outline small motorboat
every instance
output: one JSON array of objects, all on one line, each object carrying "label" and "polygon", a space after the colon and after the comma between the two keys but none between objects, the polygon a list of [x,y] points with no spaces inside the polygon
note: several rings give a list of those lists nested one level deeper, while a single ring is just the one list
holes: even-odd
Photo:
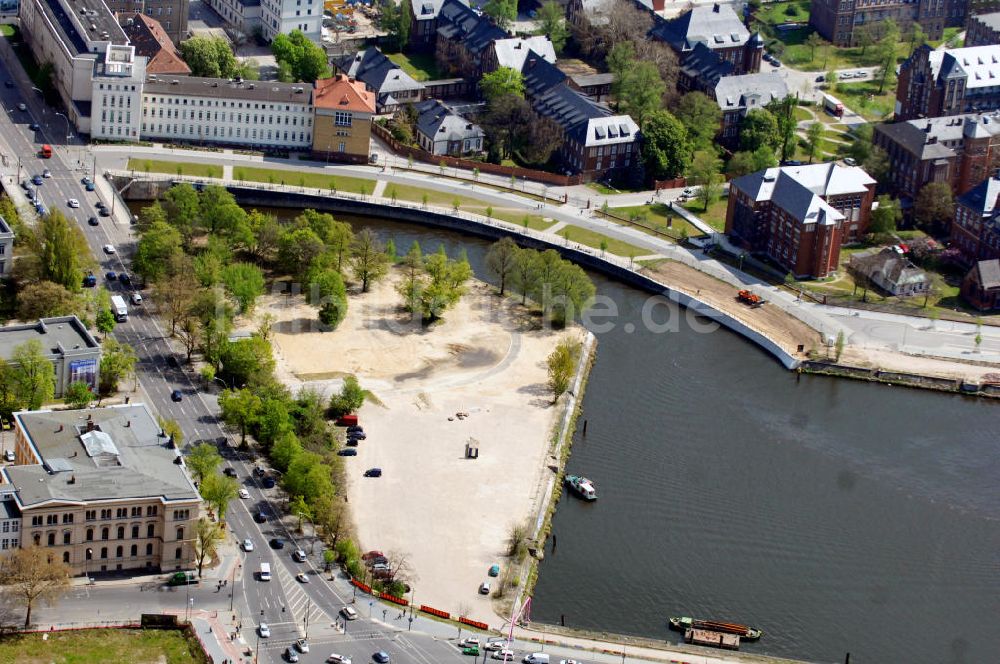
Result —
[{"label": "small motorboat", "polygon": [[580,497],[589,501],[597,500],[596,486],[588,479],[582,476],[570,475],[565,476],[565,483]]}]

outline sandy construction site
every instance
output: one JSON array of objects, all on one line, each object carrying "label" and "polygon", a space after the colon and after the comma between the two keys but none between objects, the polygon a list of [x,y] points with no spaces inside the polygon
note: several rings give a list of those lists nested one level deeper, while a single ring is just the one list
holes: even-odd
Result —
[{"label": "sandy construction site", "polygon": [[[279,377],[293,389],[305,384],[329,394],[338,389],[342,375],[353,373],[380,403],[367,403],[359,414],[368,438],[360,443],[357,457],[347,457],[348,496],[361,547],[402,554],[406,560],[415,601],[455,614],[465,609],[472,618],[496,624],[488,598],[477,592],[492,563],[501,564],[509,527],[536,514],[542,477],[549,473],[548,449],[560,407],[554,407],[548,390],[545,360],[560,338],[568,335],[582,338],[582,330],[544,330],[513,301],[497,298],[484,283],[470,282],[469,291],[443,321],[426,330],[407,320],[392,278],[376,285],[369,294],[350,296],[348,317],[335,332],[322,332],[315,323],[315,310],[298,297],[270,296],[261,299],[257,314],[274,314],[273,338]],[[375,466],[384,470],[381,478],[364,478],[364,471]],[[465,458],[466,444],[478,445],[478,459]]]}]

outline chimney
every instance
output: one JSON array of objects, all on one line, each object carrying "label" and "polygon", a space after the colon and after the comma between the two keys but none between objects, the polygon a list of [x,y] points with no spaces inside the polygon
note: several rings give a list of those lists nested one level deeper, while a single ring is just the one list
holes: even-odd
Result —
[{"label": "chimney", "polygon": [[926,142],[926,144],[930,145],[938,143],[937,142],[937,137],[935,136],[928,136]]},{"label": "chimney", "polygon": [[64,427],[61,423],[56,431],[56,433],[60,433],[63,431]]},{"label": "chimney", "polygon": [[131,420],[127,420],[125,426],[125,428],[130,428],[131,422]]},{"label": "chimney", "polygon": [[90,432],[94,431],[95,425],[94,427],[94,423],[91,418],[90,420],[88,417],[86,431]]},{"label": "chimney", "polygon": [[715,3],[713,6],[713,13],[720,13],[721,8],[719,3]]},{"label": "chimney", "polygon": [[69,478],[68,483],[68,484],[72,484],[71,485],[76,483],[75,475],[73,475]]}]

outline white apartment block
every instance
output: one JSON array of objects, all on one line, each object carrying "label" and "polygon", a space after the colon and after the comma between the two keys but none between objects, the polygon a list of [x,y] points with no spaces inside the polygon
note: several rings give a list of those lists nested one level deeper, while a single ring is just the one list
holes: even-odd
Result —
[{"label": "white apartment block", "polygon": [[140,115],[146,58],[135,54],[134,46],[119,46],[108,44],[104,58],[96,62],[92,81],[91,136],[95,139],[138,141],[140,137]]},{"label": "white apartment block", "polygon": [[209,5],[217,13],[230,25],[245,36],[252,36],[256,30],[262,30],[262,0],[209,0]]},{"label": "white apartment block", "polygon": [[261,11],[263,34],[264,38],[270,42],[279,34],[287,34],[297,29],[303,32],[308,39],[317,43],[321,40],[323,12],[324,7],[323,0],[261,0]]},{"label": "white apartment block", "polygon": [[312,90],[311,85],[185,77],[150,77],[145,81],[142,91],[142,112],[140,134],[143,140],[157,140],[219,143],[245,145],[253,149],[279,148],[293,150],[311,148],[313,119]]}]

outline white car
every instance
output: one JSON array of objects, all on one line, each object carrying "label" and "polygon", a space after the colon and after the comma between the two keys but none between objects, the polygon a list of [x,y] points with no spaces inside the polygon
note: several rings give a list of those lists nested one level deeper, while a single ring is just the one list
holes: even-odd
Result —
[{"label": "white car", "polygon": [[239,491],[239,497],[242,499],[249,499],[250,495],[247,489],[245,488],[240,488]]},{"label": "white car", "polygon": [[334,653],[327,658],[326,662],[333,664],[351,664],[351,658]]},{"label": "white car", "polygon": [[347,620],[355,620],[358,618],[358,614],[356,610],[351,607],[345,606],[340,610],[340,614]]},{"label": "white car", "polygon": [[489,595],[491,591],[491,585],[489,581],[484,581],[480,586],[478,590],[479,594],[484,595]]},{"label": "white car", "polygon": [[296,641],[294,645],[300,652],[304,653],[308,653],[310,649],[308,641],[305,638],[301,638]]},{"label": "white car", "polygon": [[52,177],[51,172],[49,169],[44,169],[42,173],[42,177],[45,178],[50,178]]},{"label": "white car", "polygon": [[301,583],[309,583],[309,581],[308,576],[303,572],[299,572],[301,573],[296,574],[296,580]]},{"label": "white car", "polygon": [[560,660],[560,664],[582,664],[579,660],[571,659],[563,659],[565,660]]},{"label": "white car", "polygon": [[461,648],[472,647],[480,647],[481,645],[479,638],[466,638],[459,642],[458,646]]},{"label": "white car", "polygon": [[116,254],[116,250],[114,246],[110,244],[106,244],[103,248],[103,251],[107,254],[111,255]]},{"label": "white car", "polygon": [[79,203],[78,199],[72,198],[68,200],[68,207],[75,209],[80,207],[80,203]]},{"label": "white car", "polygon": [[270,638],[271,634],[269,627],[266,623],[261,623],[258,628],[259,634],[261,638]]},{"label": "white car", "polygon": [[505,644],[505,640],[490,640],[482,647],[488,651],[498,651],[504,649]]},{"label": "white car", "polygon": [[514,661],[515,655],[513,651],[508,649],[503,649],[497,651],[493,653],[492,658],[502,661]]},{"label": "white car", "polygon": [[142,295],[138,293],[132,293],[130,297],[132,304],[138,306],[142,304],[143,300]]},{"label": "white car", "polygon": [[243,542],[243,547],[244,551],[249,552],[254,551],[254,545],[251,539],[247,538]]}]

